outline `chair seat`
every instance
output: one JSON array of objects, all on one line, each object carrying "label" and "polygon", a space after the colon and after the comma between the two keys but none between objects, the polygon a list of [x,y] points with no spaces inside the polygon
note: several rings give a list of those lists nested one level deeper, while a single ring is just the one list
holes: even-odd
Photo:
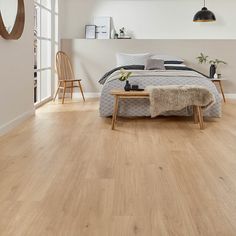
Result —
[{"label": "chair seat", "polygon": [[81,82],[81,79],[71,79],[69,80],[59,80],[59,82],[79,82],[77,81]]},{"label": "chair seat", "polygon": [[[66,89],[71,88],[79,88],[79,86],[66,86]],[[60,89],[64,89],[64,86],[59,86]]]}]

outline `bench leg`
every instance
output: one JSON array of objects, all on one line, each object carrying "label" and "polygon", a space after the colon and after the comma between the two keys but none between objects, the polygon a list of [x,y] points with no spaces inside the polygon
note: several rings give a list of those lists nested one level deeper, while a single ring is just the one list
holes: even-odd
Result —
[{"label": "bench leg", "polygon": [[116,95],[115,98],[115,102],[113,114],[112,121],[112,130],[116,129],[115,128],[115,125],[117,117],[119,104],[119,96]]},{"label": "bench leg", "polygon": [[202,130],[204,129],[204,123],[202,109],[200,106],[195,107],[197,108],[198,118],[201,131]]},{"label": "bench leg", "polygon": [[194,120],[194,124],[198,124],[199,122],[198,115],[197,106],[193,106],[193,114]]}]

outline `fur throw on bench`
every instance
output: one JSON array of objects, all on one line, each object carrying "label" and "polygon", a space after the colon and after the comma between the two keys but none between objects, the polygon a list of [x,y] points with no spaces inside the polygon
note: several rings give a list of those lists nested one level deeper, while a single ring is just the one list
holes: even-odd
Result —
[{"label": "fur throw on bench", "polygon": [[176,85],[169,85],[167,86],[149,86],[145,89],[150,92],[150,110],[152,118],[162,114],[169,111],[178,111],[190,106],[199,106],[206,110],[215,103],[215,98],[213,94],[207,89],[205,87],[192,85],[186,85],[182,86]]}]

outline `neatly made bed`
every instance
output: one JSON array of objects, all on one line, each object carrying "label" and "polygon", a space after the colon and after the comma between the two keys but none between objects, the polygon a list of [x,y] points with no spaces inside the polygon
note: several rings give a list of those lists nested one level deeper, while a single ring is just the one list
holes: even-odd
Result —
[{"label": "neatly made bed", "polygon": [[[145,53],[139,54],[133,54],[117,53],[116,57],[118,67],[108,72],[100,79],[99,83],[103,84],[100,102],[100,115],[103,117],[111,116],[113,111],[114,99],[110,94],[112,89],[123,89],[125,83],[119,80],[121,68],[133,72],[128,81],[132,84],[139,85],[139,87],[144,88],[151,85],[153,86],[172,85],[198,85],[206,88],[214,95],[216,103],[209,108],[210,109],[204,111],[204,116],[213,117],[221,117],[221,98],[214,84],[203,74],[187,67],[184,63],[184,59],[177,56],[158,54]],[[139,99],[135,100],[131,100],[121,101],[119,108],[119,116],[150,116],[150,104],[148,99]],[[192,108],[187,107],[180,111],[171,111],[161,114],[166,116],[170,115],[183,116],[188,116],[192,115]]]},{"label": "neatly made bed", "polygon": [[[135,70],[129,69],[133,66],[127,68],[133,73],[129,80],[131,84],[137,84],[143,88],[150,85],[198,85],[206,87],[215,97],[215,104],[208,109],[204,112],[204,116],[211,117],[221,117],[221,98],[215,86],[210,79],[199,73],[189,68],[185,67],[166,67],[166,70],[154,70],[150,71],[136,66]],[[112,115],[114,102],[114,98],[110,95],[111,89],[122,89],[124,86],[124,82],[119,81],[120,73],[119,69],[106,74],[100,81],[103,85],[100,102],[100,115],[103,117],[107,117]],[[138,100],[121,101],[119,109],[119,116],[127,117],[144,116],[150,116],[150,104],[148,99],[136,99]],[[192,108],[186,108],[180,111],[172,111],[162,114],[163,115],[168,116],[172,115],[179,116],[188,116],[192,115]]]}]

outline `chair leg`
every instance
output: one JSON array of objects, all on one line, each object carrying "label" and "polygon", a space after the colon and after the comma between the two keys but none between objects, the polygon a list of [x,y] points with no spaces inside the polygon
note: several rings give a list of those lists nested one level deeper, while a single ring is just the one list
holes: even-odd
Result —
[{"label": "chair leg", "polygon": [[62,82],[59,82],[57,90],[54,96],[53,100],[55,103],[55,100],[57,96],[60,89],[61,83]]},{"label": "chair leg", "polygon": [[73,88],[74,84],[72,80],[71,85],[71,100],[73,97]]},{"label": "chair leg", "polygon": [[66,82],[64,82],[63,92],[62,103],[63,105],[64,103],[66,90]]},{"label": "chair leg", "polygon": [[79,86],[83,99],[84,102],[85,100],[85,99],[83,91],[82,86],[79,80],[78,82]]}]

